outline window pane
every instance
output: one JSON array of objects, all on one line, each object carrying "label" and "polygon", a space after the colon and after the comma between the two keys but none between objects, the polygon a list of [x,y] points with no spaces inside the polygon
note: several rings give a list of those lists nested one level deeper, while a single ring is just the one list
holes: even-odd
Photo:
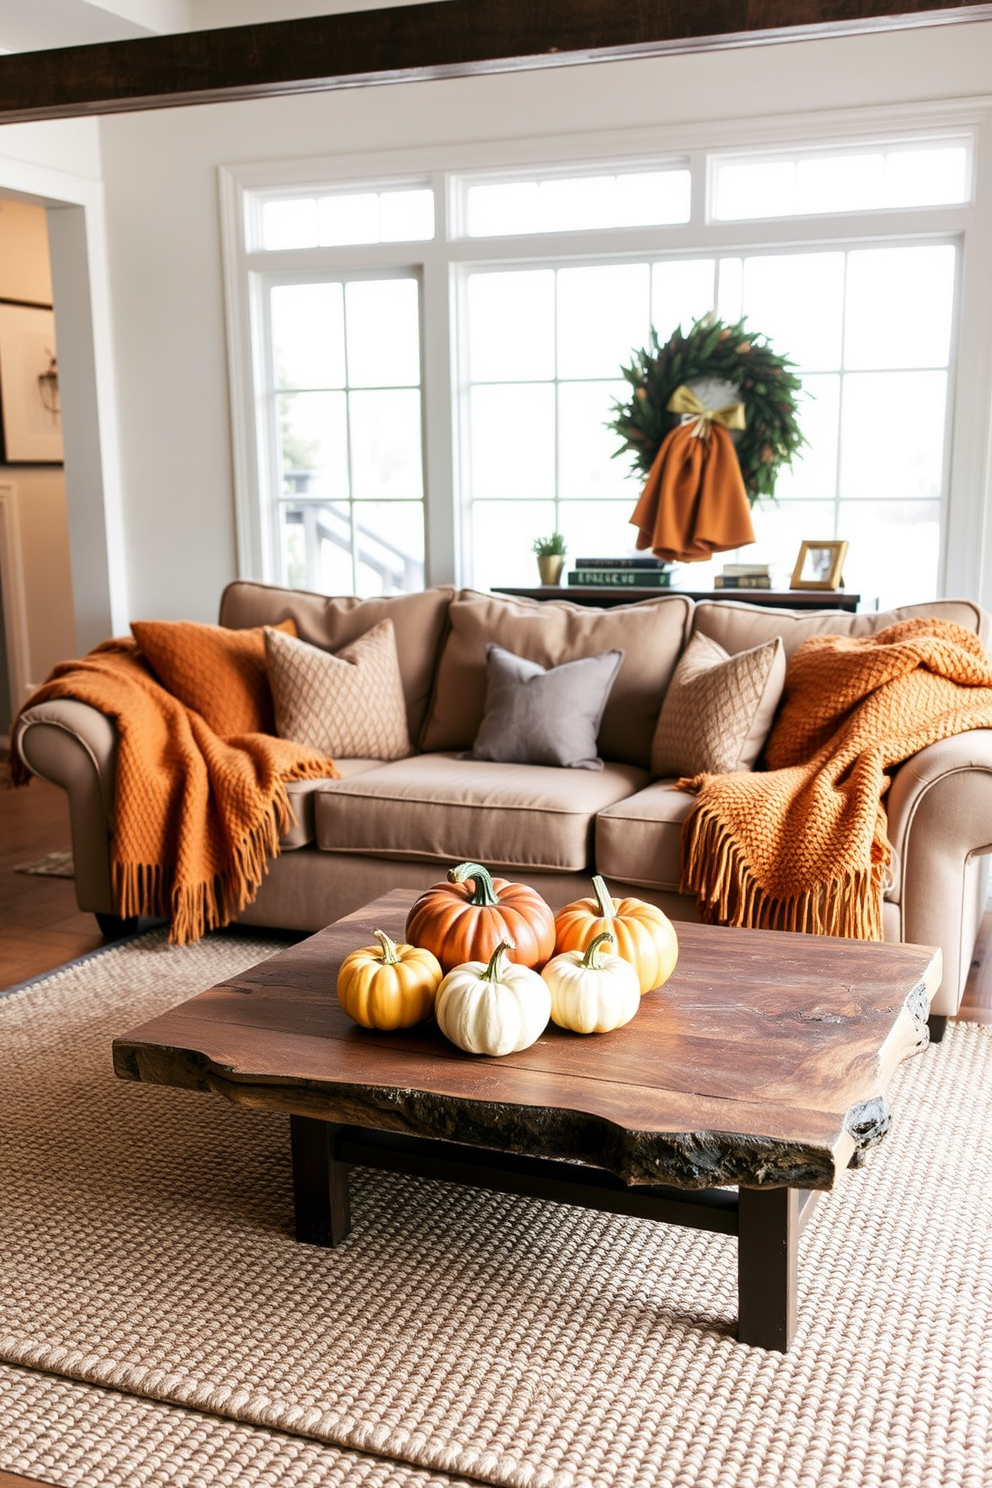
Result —
[{"label": "window pane", "polygon": [[351,525],[349,504],[308,503],[282,504],[280,525],[283,574],[285,583],[292,587],[332,594],[351,594],[356,592],[351,554]]},{"label": "window pane", "polygon": [[891,207],[910,207],[920,205],[935,205],[962,202],[968,199],[967,152],[963,146],[925,150],[891,151],[886,158],[884,193],[884,205]]},{"label": "window pane", "polygon": [[559,507],[559,526],[565,536],[569,551],[567,568],[579,557],[598,557],[602,558],[634,556],[637,531],[629,522],[639,493],[639,483],[630,481],[631,493],[629,500],[601,501],[562,501]]},{"label": "window pane", "polygon": [[351,281],[346,288],[348,378],[351,386],[375,387],[418,385],[420,377],[419,286],[414,278]]},{"label": "window pane", "polygon": [[277,387],[307,389],[343,387],[345,380],[343,299],[342,285],[338,283],[276,285],[271,292],[271,318],[275,379]]},{"label": "window pane", "polygon": [[281,491],[285,494],[325,495],[339,498],[348,496],[348,454],[346,397],[344,393],[308,392],[277,395],[276,406],[278,426]]},{"label": "window pane", "polygon": [[645,345],[649,329],[649,268],[647,264],[565,269],[558,273],[558,376],[566,378],[591,378],[614,377],[622,366],[630,361],[631,349]]},{"label": "window pane", "polygon": [[547,180],[539,182],[539,225],[542,232],[605,228],[613,226],[616,220],[616,203],[615,178],[611,175],[600,177],[582,177],[573,179]]},{"label": "window pane", "polygon": [[848,295],[845,326],[845,365],[850,368],[919,367],[946,365],[949,357],[956,249],[950,244],[928,246],[858,250],[848,254]]},{"label": "window pane", "polygon": [[610,416],[614,399],[623,399],[629,392],[629,385],[622,381],[560,384],[558,395],[559,492],[562,497],[587,498],[624,495],[630,489],[632,507],[637,495],[627,473],[628,460],[622,456],[615,460],[611,458],[618,445],[617,436],[604,426]]},{"label": "window pane", "polygon": [[552,384],[520,384],[503,386],[476,386],[470,391],[471,433],[471,476],[473,496],[496,498],[553,498],[555,491],[555,392]]},{"label": "window pane", "polygon": [[773,580],[780,588],[788,589],[802,541],[834,538],[835,508],[832,501],[780,501],[761,503],[752,508],[752,520],[757,541],[739,550],[736,560],[729,554],[720,555],[721,561],[766,562],[772,566]]},{"label": "window pane", "polygon": [[717,165],[715,215],[718,220],[734,220],[766,216],[790,215],[795,211],[795,163],[790,160]]},{"label": "window pane", "polygon": [[352,393],[349,399],[352,473],[352,493],[355,498],[368,500],[383,497],[404,500],[419,500],[423,493],[420,399],[419,389]]},{"label": "window pane", "polygon": [[798,423],[808,442],[801,455],[796,457],[791,470],[784,468],[776,481],[776,498],[780,500],[834,497],[836,491],[840,408],[840,377],[836,375],[804,376],[802,391],[799,396]]},{"label": "window pane", "polygon": [[943,453],[946,395],[946,374],[941,372],[851,374],[844,379],[840,496],[868,500],[875,498],[938,498],[942,489]]},{"label": "window pane", "polygon": [[743,260],[735,257],[718,260],[718,280],[717,313],[718,318],[728,323],[736,323],[742,315]]},{"label": "window pane", "polygon": [[652,271],[652,322],[663,343],[679,324],[687,333],[693,323],[713,310],[715,301],[714,278],[715,260],[705,259],[669,260],[654,263]]},{"label": "window pane", "polygon": [[383,242],[431,240],[435,234],[434,193],[430,188],[410,191],[383,192],[380,198],[381,237]]},{"label": "window pane", "polygon": [[356,593],[363,596],[413,592],[424,587],[424,524],[422,503],[406,504],[356,502],[353,509],[355,538]]},{"label": "window pane", "polygon": [[473,503],[471,510],[472,532],[472,564],[471,583],[477,588],[488,588],[496,585],[535,586],[539,581],[536,559],[531,547],[536,538],[549,535],[555,528],[555,507],[552,501],[482,501]]},{"label": "window pane", "polygon": [[846,589],[862,594],[862,610],[883,609],[910,603],[925,602],[936,597],[941,537],[939,502],[841,502],[839,510],[838,535],[850,543],[844,571]]},{"label": "window pane", "polygon": [[815,370],[831,370],[840,367],[844,284],[844,254],[838,252],[748,257],[744,262],[743,309],[750,327],[768,336],[776,353],[788,357],[800,367]]},{"label": "window pane", "polygon": [[512,381],[550,378],[554,376],[555,356],[555,276],[552,270],[500,273],[479,273],[470,275],[467,286],[469,359],[470,378],[475,381]]},{"label": "window pane", "polygon": [[796,212],[810,214],[861,210],[878,206],[882,199],[885,158],[881,151],[870,154],[812,158],[798,161],[796,172]]},{"label": "window pane", "polygon": [[321,198],[318,205],[318,219],[319,241],[322,246],[329,246],[379,242],[380,236],[379,195],[373,192],[354,194],[346,194]]},{"label": "window pane", "polygon": [[492,236],[538,232],[538,185],[536,181],[472,186],[467,189],[467,231],[469,236]]},{"label": "window pane", "polygon": [[616,179],[617,224],[621,226],[629,226],[684,223],[690,221],[691,189],[691,173],[687,170],[673,170],[662,172],[645,172],[619,175]]},{"label": "window pane", "polygon": [[262,210],[263,245],[266,250],[290,249],[311,247],[317,245],[317,211],[316,200],[312,198],[292,198],[287,200],[264,202]]}]

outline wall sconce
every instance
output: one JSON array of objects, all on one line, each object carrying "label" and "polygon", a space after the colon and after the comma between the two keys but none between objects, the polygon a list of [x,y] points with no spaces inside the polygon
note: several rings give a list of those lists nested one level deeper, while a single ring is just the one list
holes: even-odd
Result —
[{"label": "wall sconce", "polygon": [[41,399],[44,407],[57,420],[61,414],[57,361],[57,357],[45,348],[49,359],[49,365],[46,371],[38,376],[38,381]]}]

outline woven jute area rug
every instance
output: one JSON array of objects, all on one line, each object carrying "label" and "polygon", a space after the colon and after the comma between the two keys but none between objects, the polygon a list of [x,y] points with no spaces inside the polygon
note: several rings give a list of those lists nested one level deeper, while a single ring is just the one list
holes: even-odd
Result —
[{"label": "woven jute area rug", "polygon": [[[471,1480],[518,1488],[691,1488],[983,1488],[992,1478],[992,1030],[954,1025],[943,1044],[903,1066],[892,1087],[895,1127],[880,1149],[819,1206],[801,1243],[799,1336],[784,1358],[736,1343],[736,1254],[733,1240],[409,1178],[356,1173],[351,1239],[333,1253],[293,1241],[287,1124],[279,1117],[233,1109],[219,1097],[116,1082],[109,1049],[114,1035],[273,952],[273,943],[220,937],[180,951],[154,934],[81,963],[0,1001],[0,1360],[0,1400],[13,1382],[47,1396],[57,1423],[89,1399],[104,1422],[119,1412],[161,1434],[166,1417],[206,1443],[215,1431],[220,1460],[284,1451],[296,1477],[217,1475],[216,1482],[368,1482],[369,1488]],[[0,1466],[29,1472],[30,1456],[3,1455]],[[0,1408],[0,1445],[9,1439]]]}]

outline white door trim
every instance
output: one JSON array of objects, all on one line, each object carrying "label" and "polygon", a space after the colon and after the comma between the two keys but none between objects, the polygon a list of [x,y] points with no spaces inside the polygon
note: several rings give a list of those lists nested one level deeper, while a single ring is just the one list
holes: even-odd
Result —
[{"label": "white door trim", "polygon": [[0,586],[2,590],[3,614],[6,637],[12,711],[15,716],[34,688],[31,678],[30,651],[23,561],[16,487],[13,483],[0,484]]}]

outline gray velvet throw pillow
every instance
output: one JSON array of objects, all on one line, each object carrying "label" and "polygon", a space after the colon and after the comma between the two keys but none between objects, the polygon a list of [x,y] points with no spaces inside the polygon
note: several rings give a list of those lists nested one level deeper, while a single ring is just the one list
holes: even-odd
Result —
[{"label": "gray velvet throw pillow", "polygon": [[548,669],[509,652],[493,642],[487,646],[487,689],[484,717],[469,758],[601,770],[604,762],[597,755],[597,737],[604,709],[624,655],[621,648],[573,661]]}]

